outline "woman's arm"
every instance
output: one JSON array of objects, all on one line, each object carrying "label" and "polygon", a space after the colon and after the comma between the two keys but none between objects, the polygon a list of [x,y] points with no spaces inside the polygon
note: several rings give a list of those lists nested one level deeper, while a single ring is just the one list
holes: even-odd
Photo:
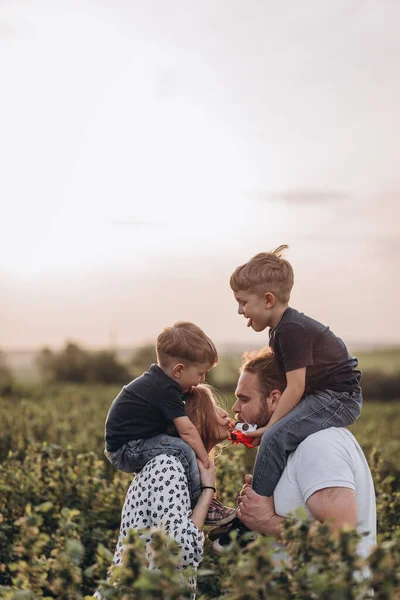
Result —
[{"label": "woman's arm", "polygon": [[190,506],[190,499],[187,479],[182,465],[178,459],[172,456],[162,455],[157,458],[156,466],[152,466],[148,481],[144,480],[144,487],[148,486],[148,506],[143,508],[150,511],[151,521],[151,527],[162,529],[182,547],[182,567],[192,566],[197,567],[201,562],[203,555],[204,536],[201,530],[213,495],[213,490],[203,490],[199,500],[192,514]]},{"label": "woman's arm", "polygon": [[214,493],[216,482],[216,470],[214,465],[210,460],[211,466],[206,469],[201,461],[198,461],[198,464],[202,486],[206,486],[202,491],[194,509],[192,513],[192,521],[199,529],[203,529],[209,507],[214,495]]}]

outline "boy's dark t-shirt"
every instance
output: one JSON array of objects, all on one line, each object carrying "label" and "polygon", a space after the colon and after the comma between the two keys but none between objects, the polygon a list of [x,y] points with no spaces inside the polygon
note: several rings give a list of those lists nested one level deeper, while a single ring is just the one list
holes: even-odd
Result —
[{"label": "boy's dark t-shirt", "polygon": [[358,360],[350,355],[343,341],[339,338],[326,326],[294,309],[289,307],[284,313],[279,323],[275,329],[270,331],[270,346],[273,350],[279,366],[285,373],[294,370],[306,367],[306,392],[310,392],[315,390],[328,389],[340,392],[351,392],[359,389],[361,373],[357,368]]},{"label": "boy's dark t-shirt", "polygon": [[107,414],[105,430],[106,451],[114,452],[129,441],[149,438],[165,432],[169,423],[175,418],[186,416],[181,387],[178,383],[164,373],[158,365],[153,364],[148,371],[125,386],[114,400]]}]

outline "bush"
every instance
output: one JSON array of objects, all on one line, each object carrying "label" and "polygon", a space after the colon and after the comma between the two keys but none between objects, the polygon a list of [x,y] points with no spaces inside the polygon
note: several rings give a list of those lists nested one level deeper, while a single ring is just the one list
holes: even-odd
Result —
[{"label": "bush", "polygon": [[9,396],[12,392],[13,386],[15,382],[11,370],[7,365],[4,352],[0,350],[0,396]]},{"label": "bush", "polygon": [[[0,596],[7,599],[22,597],[16,593],[24,591],[26,598],[80,599],[93,592],[99,582],[103,582],[103,597],[116,600],[139,599],[190,598],[190,592],[182,583],[176,568],[176,551],[172,542],[157,534],[154,542],[158,544],[161,572],[147,572],[143,547],[135,532],[130,533],[124,565],[115,570],[110,581],[105,581],[107,570],[111,563],[120,517],[120,509],[130,477],[117,472],[111,482],[106,476],[103,462],[92,453],[80,454],[73,450],[52,446],[34,444],[27,447],[23,461],[11,454],[0,468],[1,493],[0,508],[0,582],[3,586]],[[394,502],[380,475],[381,458],[377,456],[371,461],[374,478],[377,482],[377,504],[382,542],[366,563],[361,561],[355,551],[358,536],[352,531],[343,531],[338,538],[331,538],[327,528],[323,525],[311,533],[310,522],[293,519],[286,522],[284,536],[289,560],[277,571],[275,550],[271,542],[260,536],[246,554],[235,545],[226,557],[216,558],[207,552],[199,573],[199,598],[206,600],[248,600],[288,598],[355,599],[370,598],[370,588],[374,589],[376,598],[395,598],[400,591],[399,501]],[[241,464],[246,449],[229,447],[218,459],[220,497],[230,503],[240,487],[245,469]],[[360,582],[353,574],[366,568],[371,569],[368,578]]]},{"label": "bush", "polygon": [[148,370],[152,363],[156,363],[157,361],[156,349],[154,345],[144,345],[136,348],[130,361],[129,366],[132,372],[133,378],[138,377]]},{"label": "bush", "polygon": [[[0,399],[0,598],[7,600],[36,600],[40,598],[79,599],[91,596],[100,581],[105,581],[117,538],[121,509],[131,476],[113,470],[103,455],[104,419],[109,406],[119,388],[110,386],[53,384],[24,390],[22,394]],[[355,554],[356,535],[348,530],[332,541],[323,526],[313,534],[307,522],[296,520],[286,522],[285,534],[288,562],[277,571],[275,551],[269,540],[260,537],[246,554],[234,547],[226,557],[216,559],[206,543],[205,556],[198,575],[198,600],[253,600],[281,598],[320,599],[367,599],[373,588],[377,600],[400,599],[400,521],[399,412],[396,403],[365,404],[360,418],[351,429],[368,455],[376,489],[379,546],[364,565]],[[131,533],[126,564],[104,587],[106,597],[114,600],[188,598],[189,591],[177,576],[173,546],[159,534],[156,542],[160,548],[161,572],[148,572],[137,533]],[[254,454],[243,447],[228,444],[217,461],[219,500],[234,506],[245,473],[251,471]],[[368,566],[371,572],[365,581],[353,580],[353,571]]]},{"label": "bush", "polygon": [[[0,547],[1,553],[0,584],[9,584],[13,582],[18,586],[27,587],[20,582],[28,582],[31,590],[35,591],[40,569],[50,569],[51,557],[63,547],[65,539],[78,539],[86,549],[79,562],[83,570],[91,565],[98,545],[113,547],[120,519],[120,513],[129,477],[117,471],[111,480],[106,475],[105,462],[92,453],[80,454],[70,448],[64,449],[58,446],[34,443],[28,446],[22,460],[12,453],[0,467],[1,494],[0,499]],[[94,581],[83,574],[80,583],[83,589],[91,589]],[[20,577],[16,583],[15,572]],[[20,565],[17,570],[15,563]],[[43,583],[43,589],[48,585]]]},{"label": "bush", "polygon": [[39,371],[46,382],[101,383],[107,384],[114,383],[126,383],[131,379],[131,375],[125,366],[118,362],[116,356],[115,352],[109,351],[88,352],[74,343],[68,342],[64,349],[57,353],[48,348],[44,348],[37,358],[36,363]]}]

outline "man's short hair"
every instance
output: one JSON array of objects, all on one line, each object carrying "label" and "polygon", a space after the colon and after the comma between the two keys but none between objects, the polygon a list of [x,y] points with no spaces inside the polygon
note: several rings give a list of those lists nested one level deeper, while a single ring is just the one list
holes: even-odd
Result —
[{"label": "man's short hair", "polygon": [[244,353],[242,357],[242,363],[240,369],[240,373],[249,372],[257,374],[258,378],[260,391],[263,398],[267,398],[274,389],[283,392],[286,387],[286,377],[284,373],[279,367],[271,348],[265,346],[265,348]]},{"label": "man's short hair", "polygon": [[176,322],[173,326],[165,328],[158,336],[156,345],[157,359],[160,364],[165,366],[172,359],[179,359],[190,362],[201,364],[207,363],[211,367],[218,363],[218,354],[215,346],[211,339],[203,332],[201,328],[190,322]]},{"label": "man's short hair", "polygon": [[277,299],[284,303],[288,302],[290,298],[290,294],[294,284],[294,274],[293,269],[290,263],[282,257],[283,251],[289,247],[287,245],[283,245],[270,252],[260,253],[254,256],[246,263],[236,268],[230,279],[230,284],[231,288],[234,292],[243,291],[247,291],[261,295],[267,292],[271,292],[275,295]]}]

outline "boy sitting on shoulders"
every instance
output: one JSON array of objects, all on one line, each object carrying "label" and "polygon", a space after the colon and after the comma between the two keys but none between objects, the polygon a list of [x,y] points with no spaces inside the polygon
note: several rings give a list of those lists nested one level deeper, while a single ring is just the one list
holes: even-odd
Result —
[{"label": "boy sitting on shoulders", "polygon": [[[171,327],[166,327],[157,338],[157,364],[153,364],[148,371],[125,386],[114,400],[107,414],[105,429],[106,456],[116,468],[129,473],[140,471],[149,460],[161,454],[170,454],[179,458],[184,467],[188,482],[192,506],[194,506],[201,492],[201,482],[196,456],[207,469],[211,463],[198,431],[186,414],[183,394],[204,381],[207,371],[218,362],[218,355],[214,344],[197,325],[187,322],[177,322]],[[234,519],[236,511],[223,505],[214,498],[210,506],[206,522],[210,525],[225,524]],[[169,436],[165,433],[172,422],[180,437]]]},{"label": "boy sitting on shoulders", "polygon": [[247,319],[247,326],[260,333],[269,327],[269,345],[273,350],[278,364],[286,376],[287,386],[282,395],[280,401],[267,426],[247,435],[261,440],[253,474],[253,489],[260,495],[271,496],[286,465],[288,456],[308,436],[323,428],[349,426],[359,417],[362,403],[362,395],[360,385],[361,372],[357,369],[358,360],[350,355],[344,343],[326,326],[289,306],[290,295],[294,282],[293,268],[281,255],[286,246],[281,246],[274,251],[257,254],[242,266],[237,267],[229,281],[238,305],[238,313]]}]

